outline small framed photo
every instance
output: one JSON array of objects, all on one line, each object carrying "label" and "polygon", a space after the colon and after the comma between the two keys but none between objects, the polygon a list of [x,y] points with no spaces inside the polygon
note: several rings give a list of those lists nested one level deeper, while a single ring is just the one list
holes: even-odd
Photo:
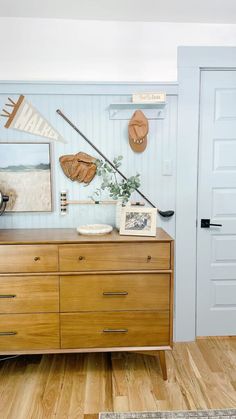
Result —
[{"label": "small framed photo", "polygon": [[141,207],[143,208],[137,207],[129,206],[122,208],[120,225],[120,235],[126,235],[149,236],[156,236],[156,232],[157,208],[149,208]]}]

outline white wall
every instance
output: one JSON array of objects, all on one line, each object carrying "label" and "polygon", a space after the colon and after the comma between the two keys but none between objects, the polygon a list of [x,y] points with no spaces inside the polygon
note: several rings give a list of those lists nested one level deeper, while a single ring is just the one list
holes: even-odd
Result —
[{"label": "white wall", "polygon": [[63,80],[88,81],[92,80],[101,81],[172,81],[177,79],[177,45],[187,45],[232,46],[236,45],[236,25],[179,23],[117,22],[37,19],[26,18],[0,18],[0,37],[1,41],[0,80]]}]

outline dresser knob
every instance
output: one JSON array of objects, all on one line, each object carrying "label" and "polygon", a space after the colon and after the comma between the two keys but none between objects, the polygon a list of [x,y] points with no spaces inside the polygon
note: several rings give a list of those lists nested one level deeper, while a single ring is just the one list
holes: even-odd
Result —
[{"label": "dresser knob", "polygon": [[85,260],[85,257],[83,256],[79,256],[78,260],[79,258],[80,262],[81,260]]},{"label": "dresser knob", "polygon": [[147,256],[147,261],[150,261],[152,258],[152,256],[150,255]]},{"label": "dresser knob", "polygon": [[39,261],[40,259],[40,257],[36,256],[34,258],[35,261]]}]

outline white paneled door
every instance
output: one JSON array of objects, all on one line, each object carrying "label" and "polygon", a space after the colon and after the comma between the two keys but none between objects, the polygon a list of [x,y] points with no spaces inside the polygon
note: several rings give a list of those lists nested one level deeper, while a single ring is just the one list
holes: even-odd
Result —
[{"label": "white paneled door", "polygon": [[197,336],[228,335],[236,335],[236,70],[209,71],[201,71],[200,122],[199,159],[198,209],[197,276]]}]

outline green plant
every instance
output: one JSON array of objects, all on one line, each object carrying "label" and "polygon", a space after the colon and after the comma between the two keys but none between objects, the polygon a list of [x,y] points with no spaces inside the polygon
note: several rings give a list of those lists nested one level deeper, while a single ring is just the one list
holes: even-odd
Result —
[{"label": "green plant", "polygon": [[[102,191],[107,190],[111,198],[115,200],[121,199],[123,204],[127,203],[131,195],[140,185],[140,174],[137,174],[126,179],[121,179],[119,182],[117,176],[119,176],[114,168],[113,168],[106,162],[102,160],[96,160],[97,170],[97,174],[101,179],[102,182],[100,188],[96,189],[92,197],[93,201],[94,200],[100,199]],[[113,159],[113,166],[117,169],[121,166],[122,162],[123,156],[119,156]]]}]

